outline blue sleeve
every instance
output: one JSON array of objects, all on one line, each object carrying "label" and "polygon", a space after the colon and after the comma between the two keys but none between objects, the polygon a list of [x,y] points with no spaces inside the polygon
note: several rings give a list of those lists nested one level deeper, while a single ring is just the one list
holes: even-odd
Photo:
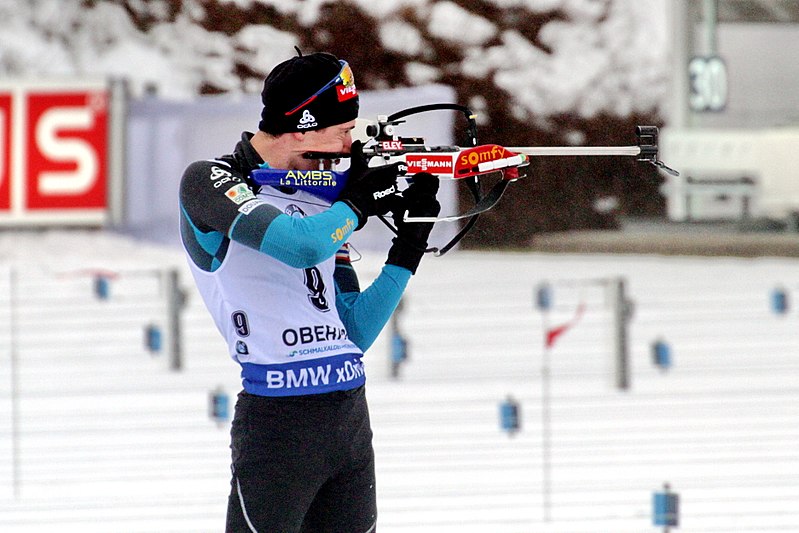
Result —
[{"label": "blue sleeve", "polygon": [[[212,271],[218,264],[229,239],[269,255],[295,268],[306,268],[316,265],[332,256],[354,231],[358,223],[357,216],[347,204],[338,201],[324,212],[302,218],[295,218],[285,214],[280,209],[257,197],[247,184],[241,172],[223,161],[207,160],[193,162],[185,171],[180,183],[181,233],[190,241],[187,245],[197,263]],[[217,180],[221,176],[224,182]]]},{"label": "blue sleeve", "polygon": [[382,269],[380,274],[368,288],[362,292],[342,292],[337,294],[336,303],[339,314],[348,332],[349,338],[364,352],[371,346],[395,310],[412,274],[408,269],[394,265],[385,265]]},{"label": "blue sleeve", "polygon": [[263,252],[294,268],[307,268],[318,264],[333,255],[349,237],[357,225],[357,217],[350,207],[342,202],[336,202],[327,210],[321,213],[302,218],[295,218],[282,213],[274,214],[275,208],[267,204],[259,205],[249,215],[239,217],[228,232],[230,238]]}]

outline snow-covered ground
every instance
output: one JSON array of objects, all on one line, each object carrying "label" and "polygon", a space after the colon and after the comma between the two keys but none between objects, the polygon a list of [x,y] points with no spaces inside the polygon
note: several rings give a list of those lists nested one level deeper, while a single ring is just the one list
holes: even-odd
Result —
[{"label": "snow-covered ground", "polygon": [[[639,533],[663,529],[652,526],[651,494],[668,481],[681,498],[681,531],[702,532],[799,531],[799,455],[796,451],[799,397],[795,298],[799,263],[794,259],[689,258],[683,257],[454,252],[441,258],[426,258],[410,287],[399,326],[410,342],[411,354],[397,381],[388,377],[388,337],[383,334],[368,355],[369,390],[377,458],[381,532],[521,533]],[[12,532],[220,532],[228,487],[227,424],[217,425],[207,417],[208,394],[218,388],[233,396],[238,389],[238,374],[192,287],[180,252],[104,235],[60,232],[1,236],[0,322],[9,326],[0,335],[5,346],[15,330],[15,366],[3,350],[0,361],[0,530]],[[183,317],[185,363],[182,372],[172,372],[163,355],[149,353],[142,343],[144,325],[163,320],[164,304],[156,269],[178,267],[190,300]],[[606,287],[619,276],[626,280],[626,294],[633,304],[629,327],[631,387],[623,392],[614,387],[612,308]],[[522,404],[522,430],[512,438],[500,431],[498,405],[510,394]],[[670,345],[675,366],[664,372],[652,364],[651,344],[659,338]],[[571,321],[582,303],[585,311],[547,353],[543,348],[544,330]],[[554,307],[545,318],[534,306],[534,291],[543,282],[552,283]],[[377,273],[383,258],[368,253],[356,266],[365,282]],[[98,272],[113,273],[108,300],[95,297],[92,280]],[[784,289],[789,304],[785,315],[773,312],[771,297],[774,289]],[[547,395],[542,376],[547,354],[551,378]],[[11,402],[12,367],[16,378],[17,403]],[[17,281],[12,290],[8,280],[12,269]]]}]

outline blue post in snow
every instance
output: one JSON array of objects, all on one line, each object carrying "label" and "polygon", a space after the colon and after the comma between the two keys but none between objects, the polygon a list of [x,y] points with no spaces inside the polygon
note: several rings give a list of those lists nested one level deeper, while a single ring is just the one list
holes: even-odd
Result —
[{"label": "blue post in snow", "polygon": [[145,345],[148,350],[153,353],[161,352],[162,347],[162,333],[160,328],[156,324],[151,324],[145,327]]},{"label": "blue post in snow", "polygon": [[515,435],[520,429],[521,425],[520,420],[520,405],[513,397],[509,396],[500,405],[500,421],[501,429],[506,432],[511,436]]},{"label": "blue post in snow", "polygon": [[230,403],[229,396],[220,386],[209,394],[209,417],[220,425],[222,425],[230,419]]},{"label": "blue post in snow", "polygon": [[652,355],[654,364],[663,371],[666,371],[670,369],[672,365],[671,347],[664,339],[657,339],[652,345]]},{"label": "blue post in snow", "polygon": [[782,287],[776,287],[771,292],[770,298],[772,311],[778,315],[783,315],[787,313],[789,307],[787,291]]},{"label": "blue post in snow", "polygon": [[110,293],[110,282],[107,276],[102,274],[98,274],[94,279],[94,292],[96,297],[100,300],[108,300]]},{"label": "blue post in snow", "polygon": [[542,282],[537,287],[535,293],[535,307],[541,311],[547,311],[551,309],[553,297],[552,294],[552,288],[550,284],[546,282]]},{"label": "blue post in snow", "polygon": [[403,335],[398,331],[393,331],[391,337],[391,359],[393,371],[393,376],[397,377],[400,364],[407,359],[407,342]]},{"label": "blue post in snow", "polygon": [[653,524],[656,526],[664,526],[664,533],[668,533],[670,527],[679,527],[679,495],[671,492],[669,483],[664,483],[663,491],[653,493]]},{"label": "blue post in snow", "polygon": [[390,365],[392,378],[398,378],[400,374],[400,367],[409,358],[409,348],[407,339],[401,330],[399,322],[404,309],[404,300],[401,299],[391,318],[390,323],[391,338],[390,339]]}]

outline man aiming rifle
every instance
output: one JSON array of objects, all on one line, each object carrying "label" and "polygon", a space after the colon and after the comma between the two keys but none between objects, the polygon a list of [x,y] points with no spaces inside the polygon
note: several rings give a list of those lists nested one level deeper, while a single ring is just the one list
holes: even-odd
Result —
[{"label": "man aiming rifle", "polygon": [[[374,533],[377,514],[372,436],[365,394],[363,356],[394,311],[424,252],[433,223],[405,223],[401,214],[435,218],[441,209],[435,198],[439,183],[431,174],[419,173],[401,194],[396,180],[402,171],[399,163],[369,169],[361,144],[350,138],[360,106],[353,75],[348,63],[324,52],[294,57],[276,66],[265,80],[262,96],[263,108],[257,133],[244,133],[231,154],[192,163],[184,173],[179,190],[182,241],[196,285],[228,347],[230,357],[241,366],[243,391],[239,394],[231,429],[232,473],[226,531],[280,533]],[[348,238],[374,215],[392,214],[397,231],[381,273],[362,291],[349,257]],[[348,173],[332,172],[330,161],[344,155],[353,159]],[[271,175],[271,186],[253,176]]]}]

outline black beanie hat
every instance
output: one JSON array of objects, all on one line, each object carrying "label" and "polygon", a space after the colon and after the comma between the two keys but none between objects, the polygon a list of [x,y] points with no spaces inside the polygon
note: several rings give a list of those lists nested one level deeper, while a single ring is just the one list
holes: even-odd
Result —
[{"label": "black beanie hat", "polygon": [[350,84],[345,86],[341,80],[323,91],[310,101],[298,108],[304,102],[332,80],[341,72],[343,64],[334,55],[327,53],[316,53],[308,55],[299,55],[281,63],[274,68],[265,79],[262,95],[263,108],[258,130],[274,135],[291,132],[300,132],[325,128],[330,126],[347,122],[357,118],[359,107],[359,99],[353,78]]}]

